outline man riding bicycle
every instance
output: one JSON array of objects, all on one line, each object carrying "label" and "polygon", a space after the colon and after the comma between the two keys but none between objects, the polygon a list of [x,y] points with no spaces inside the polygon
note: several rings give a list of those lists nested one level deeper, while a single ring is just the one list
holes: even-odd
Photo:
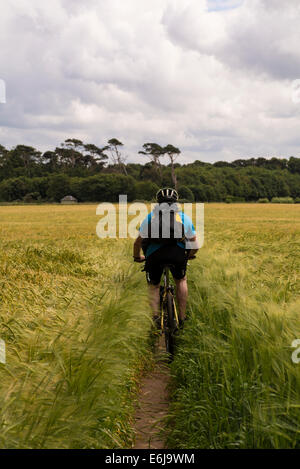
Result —
[{"label": "man riding bicycle", "polygon": [[[179,323],[182,326],[186,318],[186,308],[188,292],[186,273],[187,263],[188,259],[194,258],[198,250],[197,246],[196,233],[191,219],[178,208],[177,204],[178,198],[178,194],[176,190],[169,188],[159,189],[156,195],[157,204],[154,209],[145,219],[142,223],[139,230],[141,232],[134,242],[133,255],[135,262],[145,262],[145,269],[149,286],[150,304],[153,312],[154,320],[159,317],[160,307],[160,281],[164,264],[169,264],[171,272],[175,282],[176,288],[176,294],[179,311]],[[186,242],[188,241],[193,242],[194,249],[187,249]],[[140,255],[142,249],[145,255]]]}]

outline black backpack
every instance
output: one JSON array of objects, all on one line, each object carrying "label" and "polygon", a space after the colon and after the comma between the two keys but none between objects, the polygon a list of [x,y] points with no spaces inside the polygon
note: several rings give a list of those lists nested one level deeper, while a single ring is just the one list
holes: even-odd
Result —
[{"label": "black backpack", "polygon": [[176,205],[169,206],[168,204],[160,204],[155,207],[151,218],[141,233],[141,237],[143,238],[142,245],[143,251],[145,252],[150,243],[155,243],[164,246],[176,245],[179,241],[183,242],[185,239],[184,225]]}]

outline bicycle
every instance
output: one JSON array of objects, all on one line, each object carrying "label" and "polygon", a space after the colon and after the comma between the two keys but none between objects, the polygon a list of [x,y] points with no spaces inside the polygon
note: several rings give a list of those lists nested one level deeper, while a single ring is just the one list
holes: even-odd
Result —
[{"label": "bicycle", "polygon": [[[175,266],[172,264],[161,264],[163,268],[162,283],[160,286],[160,315],[155,322],[156,325],[165,336],[165,342],[166,350],[169,355],[171,362],[174,356],[176,333],[179,329],[180,325],[174,295],[174,285],[170,284],[170,268]],[[196,259],[195,255],[188,257],[189,260]],[[145,266],[142,270],[145,271]]]}]

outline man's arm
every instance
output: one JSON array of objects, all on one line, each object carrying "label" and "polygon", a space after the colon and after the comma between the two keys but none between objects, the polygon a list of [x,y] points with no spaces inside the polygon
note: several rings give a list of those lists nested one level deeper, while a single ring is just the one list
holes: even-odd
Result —
[{"label": "man's arm", "polygon": [[196,247],[197,246],[199,246],[197,241],[197,237],[195,235],[193,238],[189,238],[188,241],[191,242],[195,243],[196,245],[195,248],[190,250],[189,251],[189,258],[194,258],[199,249],[199,247]]},{"label": "man's arm", "polygon": [[184,226],[186,244],[186,248],[188,252],[189,256],[188,258],[190,259],[195,258],[195,256],[199,249],[199,244],[197,240],[196,232],[194,226],[190,217],[184,214],[182,214],[182,219]]},{"label": "man's arm", "polygon": [[133,253],[134,261],[137,262],[142,262],[145,260],[145,256],[141,255],[142,241],[142,237],[139,235],[136,239],[134,243],[133,249]]}]

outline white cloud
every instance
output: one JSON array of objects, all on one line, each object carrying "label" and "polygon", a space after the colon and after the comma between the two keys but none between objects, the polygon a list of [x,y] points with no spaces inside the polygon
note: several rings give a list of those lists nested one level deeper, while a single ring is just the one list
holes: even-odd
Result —
[{"label": "white cloud", "polygon": [[207,0],[207,4],[208,10],[212,11],[215,10],[222,10],[231,9],[239,7],[243,4],[244,0]]},{"label": "white cloud", "polygon": [[265,156],[298,154],[300,107],[292,101],[292,82],[300,76],[299,31],[299,1],[236,0],[155,0],[151,2],[144,0],[89,0],[53,0],[47,3],[36,0],[11,0],[2,6],[0,22],[0,39],[4,46],[0,48],[1,74],[7,85],[7,103],[0,108],[0,144],[9,145],[28,143],[42,149],[55,146],[67,137],[77,137],[101,145],[114,136],[125,142],[131,160],[138,160],[137,152],[145,141],[156,141],[162,144],[171,143],[180,147],[186,160],[199,159],[207,161],[261,155]]}]

